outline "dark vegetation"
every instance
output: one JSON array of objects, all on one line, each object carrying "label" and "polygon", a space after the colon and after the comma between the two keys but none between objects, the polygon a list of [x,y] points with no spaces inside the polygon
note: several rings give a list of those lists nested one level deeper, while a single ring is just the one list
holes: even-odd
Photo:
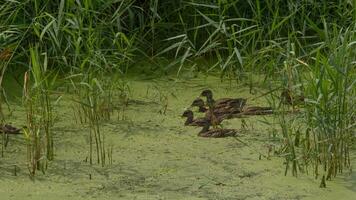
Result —
[{"label": "dark vegetation", "polygon": [[[106,81],[107,74],[114,72],[123,77],[128,74],[162,75],[174,73],[178,75],[185,71],[209,73],[221,76],[221,80],[230,79],[248,82],[253,72],[265,76],[263,81],[269,83],[271,91],[277,87],[289,93],[289,101],[293,103],[293,96],[304,96],[302,112],[298,117],[292,117],[282,114],[276,116],[286,145],[284,154],[287,163],[286,174],[290,169],[295,177],[299,171],[308,172],[311,166],[314,176],[329,180],[341,172],[351,169],[350,154],[355,136],[356,24],[356,1],[276,0],[253,1],[225,0],[208,1],[178,0],[161,1],[155,0],[86,0],[82,1],[68,0],[53,1],[45,0],[30,0],[18,1],[0,0],[0,88],[4,95],[9,88],[3,87],[4,76],[12,76],[24,87],[23,103],[27,111],[27,122],[24,130],[28,143],[28,157],[30,173],[34,176],[36,169],[46,170],[47,160],[54,159],[51,127],[53,127],[51,94],[56,90],[56,86],[59,81],[65,82],[76,105],[74,107],[76,117],[80,123],[88,124],[90,128],[90,164],[95,160],[103,165],[110,159],[110,148],[105,146],[103,135],[100,131],[100,121],[111,117],[113,92],[117,92],[122,106],[126,105],[128,89],[124,79]],[[278,103],[277,96],[271,92],[270,101],[272,107],[278,109],[287,109]],[[124,114],[124,106],[119,109]],[[5,97],[0,101],[5,104]],[[3,114],[1,120],[6,121]]]}]

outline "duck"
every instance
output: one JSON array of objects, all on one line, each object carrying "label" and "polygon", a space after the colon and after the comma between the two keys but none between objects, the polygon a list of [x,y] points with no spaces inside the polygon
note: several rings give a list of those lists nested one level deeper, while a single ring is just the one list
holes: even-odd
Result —
[{"label": "duck", "polygon": [[284,89],[281,93],[280,97],[281,101],[281,103],[294,106],[300,104],[302,104],[305,100],[304,95],[294,95],[290,89]]},{"label": "duck", "polygon": [[[224,107],[222,106],[213,108],[213,114],[219,118],[228,119],[234,118],[240,115],[235,115],[242,112],[240,111],[242,111],[240,107],[228,106],[228,105]],[[202,98],[196,98],[192,103],[190,107],[198,107],[198,112],[204,112],[206,117],[209,118],[211,118],[211,112],[208,106],[207,108]]]},{"label": "duck", "polygon": [[233,129],[212,129],[210,130],[205,127],[203,127],[202,132],[201,130],[198,134],[199,137],[214,138],[232,137],[236,136],[238,134],[237,130]]},{"label": "duck", "polygon": [[204,100],[200,98],[196,98],[195,101],[194,99],[190,107],[198,107],[198,112],[201,112],[206,113],[204,112],[208,111],[208,109],[205,104]]},{"label": "duck", "polygon": [[218,123],[216,123],[220,120],[217,118],[227,118],[228,116],[232,116],[231,113],[241,112],[242,108],[245,106],[247,100],[242,98],[232,99],[234,98],[226,98],[218,99],[216,102],[213,98],[213,94],[211,90],[210,89],[206,89],[201,92],[200,97],[206,97],[206,104],[208,108],[207,115],[206,117],[209,118],[214,128],[217,128]]},{"label": "duck", "polygon": [[184,124],[186,126],[194,126],[203,127],[202,132],[209,130],[210,126],[213,125],[216,129],[218,125],[220,125],[223,120],[226,119],[226,116],[222,115],[223,116],[206,117],[198,118],[194,119],[194,115],[192,111],[188,109],[189,110],[184,111],[184,112],[182,115],[182,117],[186,117],[187,118]]},{"label": "duck", "polygon": [[247,115],[261,115],[272,114],[274,113],[272,107],[267,107],[255,106],[251,106],[249,107],[245,107],[243,110],[242,114]]},{"label": "duck", "polygon": [[221,108],[233,107],[239,109],[241,109],[246,105],[247,99],[243,98],[223,98],[216,100],[213,99],[213,94],[211,90],[209,89],[207,89],[202,91],[200,96],[206,97],[207,106],[210,108],[213,107],[216,109]]},{"label": "duck", "polygon": [[183,114],[182,113],[182,117],[186,117],[187,118],[184,124],[186,126],[197,126],[204,127],[209,125],[210,127],[210,123],[208,118],[198,118],[194,119],[194,115],[192,111],[190,110],[185,110]]},{"label": "duck", "polygon": [[19,128],[17,128],[9,124],[4,124],[6,125],[1,125],[0,128],[0,132],[8,134],[20,134],[21,129]]}]

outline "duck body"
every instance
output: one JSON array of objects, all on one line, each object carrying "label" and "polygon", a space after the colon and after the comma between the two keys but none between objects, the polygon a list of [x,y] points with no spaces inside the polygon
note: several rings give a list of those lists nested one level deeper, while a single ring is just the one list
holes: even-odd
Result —
[{"label": "duck body", "polygon": [[208,131],[211,125],[213,125],[215,128],[218,124],[219,126],[223,120],[228,118],[224,115],[225,116],[215,116],[215,115],[208,117],[198,118],[194,119],[194,116],[192,111],[191,110],[187,110],[183,113],[182,117],[186,117],[187,118],[184,124],[186,126],[192,126],[203,127],[203,128],[200,132],[200,133]]},{"label": "duck body", "polygon": [[21,129],[11,126],[13,125],[6,124],[5,125],[1,125],[0,128],[0,132],[8,134],[20,134]]},{"label": "duck body", "polygon": [[246,105],[247,99],[241,98],[234,98],[236,99],[228,98],[222,98],[215,101],[215,108],[229,107],[242,108]]},{"label": "duck body", "polygon": [[201,98],[197,98],[192,102],[191,107],[198,107],[198,111],[201,112],[205,112],[205,117],[210,119],[211,118],[214,116],[218,118],[225,119],[233,118],[231,117],[235,114],[241,113],[242,111],[240,104],[232,103],[232,101],[229,102],[225,101],[223,101],[228,103],[222,103],[215,105],[212,106],[212,108],[206,106],[206,105],[202,99]]},{"label": "duck body", "polygon": [[268,110],[272,110],[272,107],[267,107],[255,106],[252,106],[244,108],[244,111],[257,111]]},{"label": "duck body", "polygon": [[202,131],[197,135],[201,137],[212,138],[218,138],[229,137],[233,137],[237,135],[238,134],[237,130],[233,129],[210,129],[212,130]]},{"label": "duck body", "polygon": [[254,106],[250,106],[252,107],[248,107],[244,108],[242,113],[245,115],[263,115],[272,114],[274,113],[272,107],[266,107]]},{"label": "duck body", "polygon": [[241,109],[246,105],[247,99],[241,98],[223,98],[216,100],[213,99],[213,94],[211,90],[203,90],[200,96],[202,96],[206,97],[207,101],[206,100],[208,107],[214,107],[214,109],[221,109],[232,108]]}]

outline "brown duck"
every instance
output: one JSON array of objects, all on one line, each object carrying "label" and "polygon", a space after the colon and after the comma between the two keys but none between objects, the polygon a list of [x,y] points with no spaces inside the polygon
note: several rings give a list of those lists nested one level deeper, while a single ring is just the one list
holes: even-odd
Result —
[{"label": "brown duck", "polygon": [[11,126],[13,125],[6,124],[5,125],[1,125],[0,128],[0,132],[8,134],[20,134],[21,129]]},{"label": "brown duck", "polygon": [[222,98],[215,101],[213,98],[213,94],[211,90],[208,89],[203,91],[202,92],[200,96],[206,97],[207,106],[210,108],[214,107],[214,109],[224,109],[233,108],[240,109],[240,110],[246,105],[247,99],[241,98]]},{"label": "brown duck", "polygon": [[262,115],[273,114],[273,110],[272,107],[264,107],[256,106],[252,106],[250,107],[245,107],[243,110],[242,114],[247,115]]},{"label": "brown duck", "polygon": [[198,136],[203,137],[218,138],[229,137],[233,137],[237,135],[238,134],[237,130],[233,129],[213,129],[209,130],[209,127],[205,126],[198,134]]},{"label": "brown duck", "polygon": [[186,126],[197,126],[202,127],[204,128],[200,131],[208,131],[211,125],[216,126],[221,124],[221,123],[225,118],[225,116],[219,116],[212,118],[211,116],[210,118],[206,117],[202,118],[198,118],[194,119],[194,115],[192,111],[190,110],[186,110],[182,115],[182,117],[186,117],[187,118],[184,124]]},{"label": "brown duck", "polygon": [[194,115],[192,111],[190,110],[186,110],[182,115],[182,117],[186,117],[187,118],[184,124],[186,126],[202,126],[200,127],[210,126],[210,123],[208,119],[206,118],[198,118],[194,119]]},{"label": "brown duck", "polygon": [[204,100],[200,98],[197,98],[192,102],[191,107],[198,107],[198,112],[204,112],[208,111],[208,109],[206,105],[205,104]]},{"label": "brown duck", "polygon": [[[222,106],[218,107],[214,107],[213,112],[214,115],[219,118],[226,119],[234,118],[239,116],[238,113],[241,113],[241,108],[239,107],[230,106],[226,105],[225,107]],[[207,114],[205,115],[207,118],[211,118],[211,112],[209,108],[207,107],[206,106],[204,102],[201,98],[197,98],[192,102],[191,107],[198,107],[198,111],[200,112],[204,112]]]}]

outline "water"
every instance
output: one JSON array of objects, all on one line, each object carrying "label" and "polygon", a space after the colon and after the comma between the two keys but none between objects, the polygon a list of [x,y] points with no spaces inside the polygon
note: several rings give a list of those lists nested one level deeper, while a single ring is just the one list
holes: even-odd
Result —
[{"label": "water", "polygon": [[[113,164],[103,167],[96,164],[91,166],[85,161],[89,150],[88,139],[89,127],[75,123],[70,105],[74,103],[65,94],[56,106],[56,123],[53,129],[55,137],[55,160],[50,163],[46,174],[38,173],[33,181],[29,178],[26,162],[26,146],[22,135],[11,135],[4,159],[0,157],[0,199],[71,199],[76,200],[87,199],[318,199],[322,200],[333,199],[353,199],[356,195],[356,173],[346,173],[328,182],[325,189],[319,188],[320,179],[315,180],[312,175],[300,174],[297,179],[290,174],[284,176],[284,159],[271,154],[270,160],[260,156],[260,152],[267,156],[269,147],[274,146],[277,150],[281,145],[279,138],[272,138],[270,133],[274,128],[265,124],[264,121],[273,122],[272,116],[255,116],[244,119],[247,126],[239,138],[248,144],[247,146],[232,138],[211,139],[197,137],[198,128],[183,126],[184,120],[180,116],[202,89],[209,88],[213,90],[216,97],[253,97],[264,92],[263,85],[254,90],[256,94],[252,95],[246,86],[233,83],[222,83],[216,78],[209,77],[197,79],[187,78],[183,80],[166,79],[158,80],[130,80],[131,99],[137,100],[129,105],[125,114],[126,120],[117,120],[116,115],[109,121],[102,124],[101,129],[106,138],[106,145],[113,145]],[[14,99],[11,103],[13,113],[7,119],[17,126],[25,125],[25,109]],[[241,129],[241,118],[223,122],[223,127]],[[247,102],[251,105],[268,106],[264,97]],[[160,113],[164,108],[164,103],[167,103],[166,115]],[[17,176],[14,176],[14,165],[18,165]],[[162,96],[167,96],[169,101],[162,101]]]}]

